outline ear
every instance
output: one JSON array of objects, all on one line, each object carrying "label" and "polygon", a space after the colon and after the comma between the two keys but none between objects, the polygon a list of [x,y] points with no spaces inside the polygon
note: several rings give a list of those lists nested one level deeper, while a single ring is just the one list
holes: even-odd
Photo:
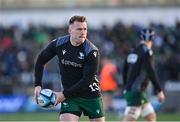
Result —
[{"label": "ear", "polygon": [[72,32],[73,26],[72,23],[70,26],[69,24],[69,28],[68,31],[70,35]]},{"label": "ear", "polygon": [[68,31],[70,35],[71,33],[71,26],[69,26]]}]

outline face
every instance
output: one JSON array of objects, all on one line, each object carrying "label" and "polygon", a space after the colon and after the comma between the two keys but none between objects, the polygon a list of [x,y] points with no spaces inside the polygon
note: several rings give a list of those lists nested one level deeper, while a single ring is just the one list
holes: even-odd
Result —
[{"label": "face", "polygon": [[69,26],[69,33],[71,37],[71,41],[73,41],[75,43],[80,44],[84,42],[87,36],[87,22],[79,22],[75,21],[74,23]]},{"label": "face", "polygon": [[146,41],[146,43],[147,47],[151,49],[153,44],[153,42],[151,41]]}]

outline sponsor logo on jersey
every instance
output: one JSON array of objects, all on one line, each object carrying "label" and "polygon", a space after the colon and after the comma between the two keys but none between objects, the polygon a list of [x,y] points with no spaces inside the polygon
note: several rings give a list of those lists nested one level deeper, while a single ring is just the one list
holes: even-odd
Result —
[{"label": "sponsor logo on jersey", "polygon": [[82,68],[82,64],[78,64],[78,63],[67,60],[62,59],[61,62],[62,64],[71,66],[76,67]]},{"label": "sponsor logo on jersey", "polygon": [[81,52],[79,52],[79,57],[77,58],[81,59],[84,59],[84,54]]}]

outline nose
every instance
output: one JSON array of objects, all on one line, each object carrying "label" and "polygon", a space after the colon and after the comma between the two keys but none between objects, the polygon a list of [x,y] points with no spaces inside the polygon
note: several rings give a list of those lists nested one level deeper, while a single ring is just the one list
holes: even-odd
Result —
[{"label": "nose", "polygon": [[81,30],[81,35],[85,35],[86,31],[87,30],[82,29],[84,30]]},{"label": "nose", "polygon": [[81,33],[85,33],[87,31],[84,29],[82,29]]}]

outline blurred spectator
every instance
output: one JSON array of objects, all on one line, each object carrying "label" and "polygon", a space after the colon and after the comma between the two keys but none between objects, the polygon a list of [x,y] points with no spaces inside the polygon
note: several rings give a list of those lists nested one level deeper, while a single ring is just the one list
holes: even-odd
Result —
[{"label": "blurred spectator", "polygon": [[[22,86],[22,90],[28,88],[26,87],[31,87],[33,76],[32,78],[35,56],[39,51],[47,45],[48,41],[53,39],[63,34],[67,30],[67,26],[61,27],[51,27],[47,25],[36,25],[30,24],[23,28],[19,26],[21,25],[5,26],[0,25],[0,85],[2,86],[1,93],[4,93],[3,91],[7,91],[5,93],[10,93],[14,91],[14,94],[16,94],[17,90],[11,90],[8,87],[13,85],[14,89],[20,85]],[[161,84],[166,82],[164,81],[171,80],[180,81],[180,74],[179,72],[180,60],[179,56],[180,52],[180,23],[178,20],[174,26],[168,26],[161,24],[151,23],[150,25],[157,33],[157,37],[155,43],[154,50],[157,52],[155,56],[157,70],[160,75]],[[111,27],[104,25],[100,29],[95,29],[89,28],[90,33],[88,38],[94,42],[98,47],[101,53],[102,54],[107,55],[116,61],[118,57],[120,58],[118,66],[122,65],[121,61],[133,45],[134,47],[139,37],[137,32],[143,27],[135,23],[129,26],[124,25],[122,22],[117,22]],[[57,86],[53,84],[55,84],[57,79],[55,74],[58,74],[58,70],[54,66],[54,61],[47,67],[46,73],[51,74],[47,79],[53,81],[52,87]]]},{"label": "blurred spectator", "polygon": [[117,68],[115,64],[114,65],[110,58],[105,57],[101,60],[102,66],[102,68],[100,74],[100,87],[103,94],[103,99],[104,103],[105,111],[112,111],[114,110],[112,102],[114,94],[118,88],[117,77],[118,76],[117,72]]}]

